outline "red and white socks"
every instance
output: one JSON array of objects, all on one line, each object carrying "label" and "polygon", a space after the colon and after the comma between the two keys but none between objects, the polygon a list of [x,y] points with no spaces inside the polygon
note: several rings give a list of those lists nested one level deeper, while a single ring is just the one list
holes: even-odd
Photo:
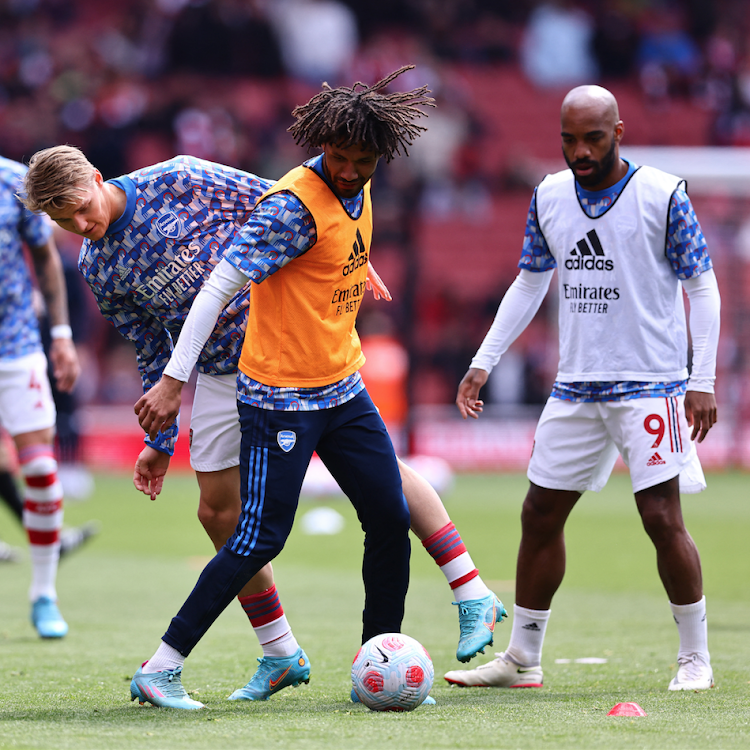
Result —
[{"label": "red and white socks", "polygon": [[63,521],[63,496],[62,487],[57,474],[57,463],[51,446],[40,445],[26,448],[19,453],[20,469],[25,481],[23,523],[28,535],[32,568],[32,578],[30,590],[30,599],[33,603],[41,597],[47,597],[56,601],[56,579],[59,559],[60,541],[60,532]]},{"label": "red and white socks", "polygon": [[422,541],[423,546],[433,558],[445,576],[451,588],[455,602],[485,598],[492,593],[482,580],[462,540],[453,523],[449,523]]},{"label": "red and white socks", "polygon": [[[238,598],[260,642],[265,657],[288,657],[294,655],[299,647],[285,616],[275,585],[262,592]],[[173,647],[162,641],[154,655],[142,667],[143,673],[148,674],[166,670],[173,670],[184,665],[185,657]]]},{"label": "red and white socks", "polygon": [[275,584],[272,587],[262,592],[238,598],[257,636],[265,657],[271,657],[275,658],[292,656],[299,649],[299,645],[294,636],[286,618]]}]

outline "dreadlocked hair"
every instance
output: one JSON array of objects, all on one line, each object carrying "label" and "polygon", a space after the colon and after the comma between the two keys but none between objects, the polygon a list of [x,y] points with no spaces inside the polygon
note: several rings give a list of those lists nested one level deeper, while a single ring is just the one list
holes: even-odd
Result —
[{"label": "dreadlocked hair", "polygon": [[372,86],[359,82],[350,87],[331,88],[326,82],[321,85],[323,89],[307,103],[296,107],[292,113],[296,121],[288,130],[293,136],[297,144],[309,148],[322,147],[330,142],[345,148],[354,145],[361,145],[383,156],[387,163],[400,152],[408,156],[407,148],[426,128],[415,124],[414,119],[428,115],[419,106],[435,107],[434,98],[427,96],[429,90],[425,85],[408,92],[378,93],[404,72],[414,69],[414,64],[400,68]]}]

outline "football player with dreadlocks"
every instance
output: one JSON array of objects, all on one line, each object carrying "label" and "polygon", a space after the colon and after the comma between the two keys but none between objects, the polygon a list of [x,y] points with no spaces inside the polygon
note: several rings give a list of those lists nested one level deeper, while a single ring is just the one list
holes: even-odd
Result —
[{"label": "football player with dreadlocks", "polygon": [[[365,532],[363,642],[376,634],[400,630],[408,581],[410,517],[391,440],[358,372],[364,361],[355,327],[356,314],[365,288],[372,227],[370,180],[380,159],[403,153],[424,128],[415,122],[433,102],[425,86],[409,92],[383,93],[384,88],[412,66],[403,67],[370,88],[362,84],[334,89],[327,86],[306,104],[294,110],[295,123],[290,130],[297,143],[324,151],[283,177],[261,196],[247,221],[195,300],[162,380],[135,404],[140,423],[152,438],[172,425],[179,409],[181,390],[226,304],[251,281],[250,309],[238,374],[237,394],[242,436],[240,455],[242,510],[236,530],[205,569],[177,616],[173,619],[154,656],[139,669],[131,684],[132,699],[181,708],[202,708],[202,704],[189,698],[181,683],[182,664],[202,636],[249,578],[280,552],[292,527],[302,482],[312,454],[316,451],[353,503]],[[436,530],[442,559],[469,557],[440,502]],[[505,613],[498,599],[482,584],[481,601],[488,597],[493,614],[486,631]],[[285,670],[299,682],[309,679],[309,662],[290,663]],[[457,586],[478,578],[474,569]],[[242,688],[231,697],[242,698]]]}]

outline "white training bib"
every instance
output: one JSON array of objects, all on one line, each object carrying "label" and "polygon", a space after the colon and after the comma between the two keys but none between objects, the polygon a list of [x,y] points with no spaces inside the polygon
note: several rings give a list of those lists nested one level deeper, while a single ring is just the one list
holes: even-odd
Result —
[{"label": "white training bib", "polygon": [[650,167],[639,167],[611,206],[597,218],[588,217],[579,202],[572,171],[567,170],[546,177],[537,188],[536,205],[538,224],[557,263],[559,290],[560,360],[557,380],[564,382],[613,381],[671,382],[687,378],[687,331],[681,284],[665,254],[669,209],[672,193],[684,183],[680,178]]}]

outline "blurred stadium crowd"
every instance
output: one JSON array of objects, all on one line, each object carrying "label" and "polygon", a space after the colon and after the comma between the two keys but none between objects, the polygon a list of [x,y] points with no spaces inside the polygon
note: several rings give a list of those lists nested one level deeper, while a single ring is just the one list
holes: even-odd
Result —
[{"label": "blurred stadium crowd", "polygon": [[[278,177],[305,157],[287,132],[292,108],[315,93],[323,80],[335,85],[372,82],[407,62],[418,67],[400,82],[405,89],[427,82],[439,104],[409,157],[382,166],[373,185],[375,209],[374,264],[395,295],[392,304],[366,302],[360,316],[359,332],[383,350],[384,396],[403,383],[403,396],[392,403],[395,421],[406,419],[406,405],[449,404],[515,272],[531,190],[545,172],[564,167],[559,148],[559,105],[566,90],[580,83],[598,82],[615,92],[626,127],[625,146],[750,146],[750,17],[746,0],[119,0],[4,0],[0,6],[0,154],[24,162],[39,148],[64,143],[79,145],[107,179],[184,152],[270,177]],[[723,193],[692,196],[711,249],[723,296],[722,344],[717,381],[720,409],[750,424],[750,303],[750,195]],[[79,240],[61,233],[57,239],[67,263],[74,331],[85,365],[77,396],[82,404],[132,404],[141,392],[132,351],[100,317],[75,271]],[[488,401],[498,405],[539,404],[546,400],[556,364],[555,301],[553,296],[506,357],[489,384]]]}]

